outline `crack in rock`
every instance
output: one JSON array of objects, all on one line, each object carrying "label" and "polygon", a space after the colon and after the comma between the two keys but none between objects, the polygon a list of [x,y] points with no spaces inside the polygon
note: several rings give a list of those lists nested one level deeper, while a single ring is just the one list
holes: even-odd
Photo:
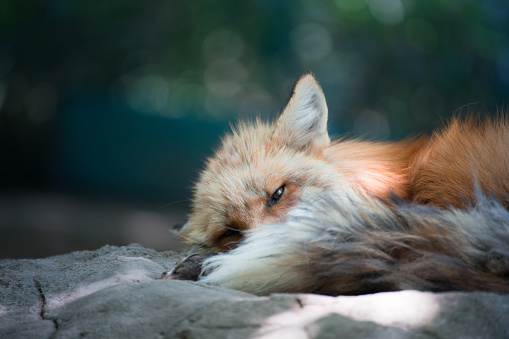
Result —
[{"label": "crack in rock", "polygon": [[51,337],[53,338],[58,330],[58,323],[57,319],[50,318],[45,316],[47,302],[46,297],[43,290],[42,285],[40,281],[34,278],[34,282],[37,289],[39,293],[39,297],[41,301],[41,307],[39,313],[40,318],[43,320],[51,320],[54,326],[54,332],[52,336]]}]

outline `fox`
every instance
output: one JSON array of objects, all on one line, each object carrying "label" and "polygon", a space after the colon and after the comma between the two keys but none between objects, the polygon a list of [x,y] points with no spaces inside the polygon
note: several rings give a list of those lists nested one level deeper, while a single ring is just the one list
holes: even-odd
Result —
[{"label": "fox", "polygon": [[174,229],[188,243],[206,251],[190,256],[163,274],[162,278],[193,280],[262,295],[279,292],[336,295],[352,295],[409,289],[432,291],[483,291],[509,294],[509,123],[503,112],[495,118],[481,118],[470,115],[464,119],[455,117],[442,128],[430,134],[395,141],[374,141],[341,137],[333,142],[327,131],[328,108],[322,88],[312,72],[305,72],[296,82],[286,105],[274,122],[268,123],[258,119],[253,122],[239,122],[224,136],[218,149],[208,159],[194,186],[190,213],[186,223]]}]

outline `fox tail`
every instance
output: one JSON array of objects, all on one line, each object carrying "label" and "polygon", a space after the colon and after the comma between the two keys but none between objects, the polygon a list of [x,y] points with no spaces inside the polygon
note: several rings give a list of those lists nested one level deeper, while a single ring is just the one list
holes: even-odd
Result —
[{"label": "fox tail", "polygon": [[210,257],[204,262],[199,281],[223,286],[261,295],[277,292],[301,292],[334,295],[360,294],[407,289],[435,291],[474,290],[509,293],[509,213],[496,198],[486,196],[477,191],[475,204],[466,209],[453,208],[447,209],[439,207],[406,202],[396,199],[386,201],[370,197],[347,204],[331,196],[318,201],[300,203],[285,223],[266,225],[250,230],[241,244],[230,252]]}]

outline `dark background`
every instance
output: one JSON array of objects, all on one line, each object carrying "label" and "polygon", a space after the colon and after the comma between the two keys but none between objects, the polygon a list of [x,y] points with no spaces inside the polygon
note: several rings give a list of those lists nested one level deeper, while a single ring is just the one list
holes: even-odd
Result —
[{"label": "dark background", "polygon": [[99,1],[67,0],[9,0],[0,2],[0,257],[39,257],[80,249],[94,249],[105,244],[123,245],[133,241],[160,250],[176,248],[176,241],[166,232],[171,223],[184,221],[193,179],[231,121],[258,116],[271,120],[284,106],[296,78],[307,69],[316,73],[329,103],[331,135],[345,134],[377,139],[396,139],[437,127],[453,114],[464,114],[469,110],[495,112],[507,104],[509,85],[509,2],[492,0],[424,1],[379,0],[291,1],[258,0],[246,1],[230,0],[156,1],[122,0]]}]

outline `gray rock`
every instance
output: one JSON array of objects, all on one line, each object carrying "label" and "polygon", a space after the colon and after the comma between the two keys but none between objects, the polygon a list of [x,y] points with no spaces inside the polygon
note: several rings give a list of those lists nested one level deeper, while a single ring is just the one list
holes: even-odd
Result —
[{"label": "gray rock", "polygon": [[308,294],[276,294],[261,297],[237,291],[187,281],[171,280],[159,280],[160,274],[170,268],[187,253],[159,252],[134,245],[123,247],[106,246],[96,251],[85,251],[41,259],[0,260],[0,338],[72,338],[76,337],[171,338],[444,338],[509,338],[509,296],[490,293],[437,293],[406,291],[359,296],[332,297]]}]

